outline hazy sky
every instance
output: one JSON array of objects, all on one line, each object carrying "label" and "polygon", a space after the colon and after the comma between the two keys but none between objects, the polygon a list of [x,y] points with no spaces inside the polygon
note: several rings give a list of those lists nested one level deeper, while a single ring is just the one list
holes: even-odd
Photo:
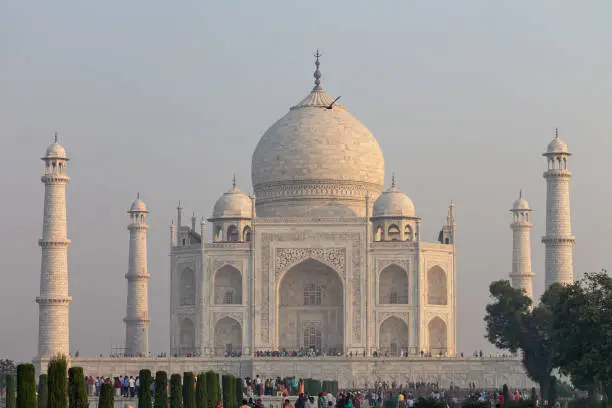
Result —
[{"label": "hazy sky", "polygon": [[313,50],[322,49],[323,87],[332,95],[342,95],[342,103],[375,134],[384,152],[387,183],[395,170],[399,187],[411,197],[423,222],[422,239],[434,242],[452,198],[457,204],[458,351],[492,350],[483,337],[483,317],[490,281],[507,277],[511,267],[510,208],[521,187],[535,211],[532,241],[535,295],[540,295],[544,285],[543,235],[545,228],[545,162],[541,156],[557,127],[574,155],[570,160],[572,223],[577,240],[574,253],[576,274],[609,267],[612,190],[607,173],[612,150],[610,100],[612,93],[612,5],[608,0],[574,1],[255,1],[38,1],[4,0],[0,3],[0,132],[5,153],[0,178],[3,193],[0,205],[0,356],[26,361],[37,353],[38,295],[43,201],[41,157],[56,130],[70,157],[68,201],[72,352],[107,354],[123,342],[128,252],[127,210],[138,190],[151,211],[149,219],[150,326],[150,347],[153,352],[167,351],[169,343],[169,223],[181,198],[188,215],[210,216],[215,200],[230,187],[234,171],[241,189],[249,191],[251,155],[262,133],[312,88]]}]

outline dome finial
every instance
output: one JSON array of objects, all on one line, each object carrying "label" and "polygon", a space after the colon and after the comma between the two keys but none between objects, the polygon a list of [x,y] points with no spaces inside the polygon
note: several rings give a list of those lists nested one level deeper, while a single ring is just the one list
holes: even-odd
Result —
[{"label": "dome finial", "polygon": [[555,138],[558,139],[559,139],[559,135],[558,128],[555,128]]},{"label": "dome finial", "polygon": [[394,188],[396,187],[396,176],[394,171],[392,174],[392,182],[391,187]]},{"label": "dome finial", "polygon": [[232,182],[233,189],[234,188],[236,187],[236,176],[234,172]]},{"label": "dome finial", "polygon": [[519,199],[522,198],[522,189],[520,189],[519,194]]},{"label": "dome finial", "polygon": [[58,133],[56,132],[54,132],[54,143],[58,143]]},{"label": "dome finial", "polygon": [[138,191],[137,194],[137,199],[140,199],[140,195]]},{"label": "dome finial", "polygon": [[322,89],[321,84],[321,73],[319,69],[320,63],[320,57],[323,55],[319,52],[318,48],[314,55],[316,59],[315,62],[316,69],[314,73],[315,83],[313,90],[320,90]]}]

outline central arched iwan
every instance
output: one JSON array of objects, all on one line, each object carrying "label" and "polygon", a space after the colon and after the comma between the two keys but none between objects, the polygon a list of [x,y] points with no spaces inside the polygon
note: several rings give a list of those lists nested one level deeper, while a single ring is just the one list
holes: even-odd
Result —
[{"label": "central arched iwan", "polygon": [[344,341],[344,325],[343,288],[341,280],[336,271],[327,265],[314,259],[308,259],[288,269],[281,279],[278,288],[278,297],[277,332],[279,349],[284,349],[288,351],[303,348],[321,348],[321,352],[342,352]]}]

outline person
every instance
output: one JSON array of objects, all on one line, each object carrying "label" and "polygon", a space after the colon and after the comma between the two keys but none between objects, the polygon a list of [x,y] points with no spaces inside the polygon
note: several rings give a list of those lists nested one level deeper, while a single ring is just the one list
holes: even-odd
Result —
[{"label": "person", "polygon": [[215,408],[223,408],[222,405],[222,401],[218,401],[217,406],[216,404]]},{"label": "person", "polygon": [[290,401],[289,399],[285,399],[284,401],[283,408],[293,408],[293,406]]},{"label": "person", "polygon": [[316,408],[317,406],[314,400],[314,396],[309,396],[306,402],[305,403],[305,408]]},{"label": "person", "polygon": [[298,398],[295,403],[295,408],[306,408],[305,405],[305,400],[304,393],[300,393]]},{"label": "person", "polygon": [[240,408],[251,408],[248,404],[246,399],[243,399],[242,402],[242,404]]}]

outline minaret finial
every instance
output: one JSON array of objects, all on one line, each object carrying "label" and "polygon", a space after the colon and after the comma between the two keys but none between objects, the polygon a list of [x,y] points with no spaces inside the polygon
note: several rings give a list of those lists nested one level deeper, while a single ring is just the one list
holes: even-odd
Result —
[{"label": "minaret finial", "polygon": [[396,187],[396,176],[394,171],[392,174],[392,180],[391,187],[394,188]]},{"label": "minaret finial", "polygon": [[522,189],[520,189],[519,195],[519,199],[523,198],[522,197]]},{"label": "minaret finial", "polygon": [[555,128],[555,138],[558,139],[559,139],[559,135],[558,128]]},{"label": "minaret finial", "polygon": [[314,55],[316,59],[315,62],[316,69],[314,73],[315,83],[313,90],[320,90],[322,89],[321,84],[321,73],[319,69],[320,63],[320,57],[323,55],[319,52],[318,48]]},{"label": "minaret finial", "polygon": [[56,132],[54,132],[54,143],[58,143],[58,133]]},{"label": "minaret finial", "polygon": [[234,172],[232,180],[232,184],[233,188],[236,188],[236,175]]},{"label": "minaret finial", "polygon": [[137,194],[137,199],[140,199],[140,195],[138,191]]}]

